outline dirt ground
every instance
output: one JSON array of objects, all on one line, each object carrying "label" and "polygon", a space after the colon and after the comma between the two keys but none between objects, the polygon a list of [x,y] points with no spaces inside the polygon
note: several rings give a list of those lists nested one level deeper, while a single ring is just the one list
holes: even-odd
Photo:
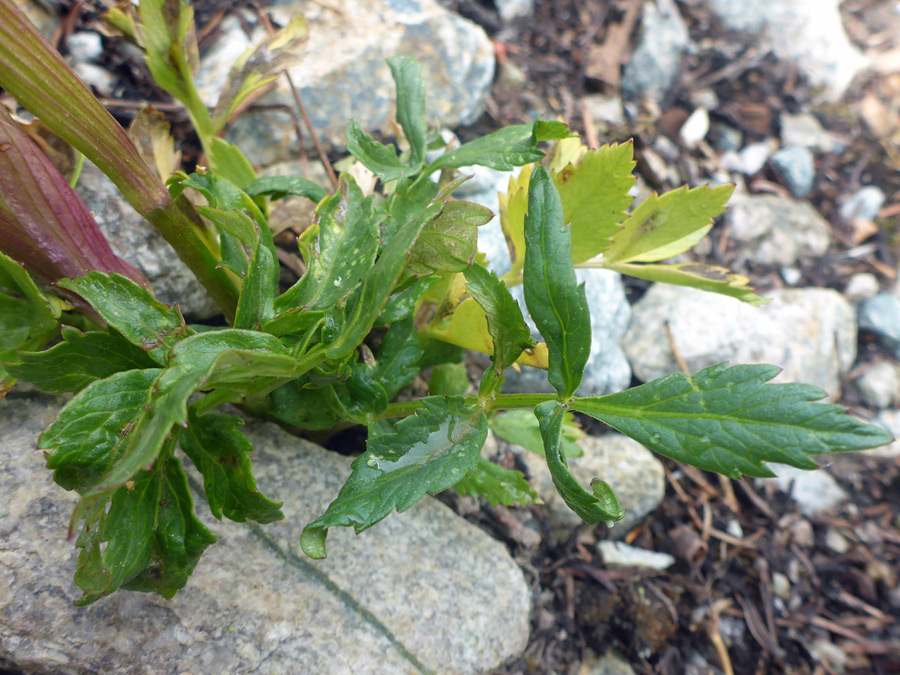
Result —
[{"label": "dirt ground", "polygon": [[[752,480],[733,481],[666,461],[667,483],[665,501],[624,541],[652,550],[673,553],[679,562],[662,574],[604,567],[595,545],[609,530],[584,528],[566,541],[554,542],[541,507],[515,509],[466,506],[453,494],[442,498],[504,543],[521,564],[533,589],[535,604],[531,637],[523,657],[498,673],[586,673],[588,654],[614,648],[639,673],[877,673],[900,673],[900,591],[900,461],[856,455],[831,458],[826,468],[853,497],[833,515],[806,518],[784,494]],[[884,289],[896,283],[900,205],[900,77],[887,69],[860,77],[840,104],[817,103],[817,93],[800,73],[729,34],[698,0],[680,0],[677,4],[698,48],[686,57],[675,87],[659,106],[635,107],[622,126],[597,128],[582,101],[587,94],[617,94],[620,66],[627,62],[639,30],[633,20],[643,0],[538,0],[535,17],[504,26],[490,0],[453,0],[444,3],[483,26],[493,39],[500,68],[486,114],[474,127],[459,131],[462,138],[528,120],[533,110],[560,116],[588,138],[604,142],[634,139],[639,173],[653,190],[672,189],[671,177],[657,171],[660,161],[675,162],[681,182],[701,183],[717,169],[717,155],[707,144],[691,150],[678,143],[678,129],[693,109],[692,96],[702,89],[714,91],[719,104],[709,114],[743,131],[748,143],[777,135],[782,113],[812,112],[845,143],[844,150],[817,158],[817,185],[808,200],[832,223],[835,243],[828,255],[801,264],[802,285],[843,290],[853,272],[876,273]],[[109,105],[124,123],[142,100],[157,101],[174,124],[189,162],[198,152],[182,112],[150,81],[145,68],[125,50],[112,48],[102,64],[117,75],[124,99]],[[887,63],[900,46],[900,18],[893,0],[846,0],[842,7],[852,40]],[[714,229],[701,257],[707,262],[734,266],[763,290],[783,284],[777,272],[745,261],[736,245]],[[869,183],[881,187],[888,199],[874,226],[845,224],[837,217],[837,197]],[[202,48],[215,40],[219,23],[226,12],[248,11],[249,3],[203,0],[194,2]],[[70,3],[58,36],[93,25],[103,2]],[[748,181],[748,191],[787,194],[781,178],[767,169]],[[664,161],[653,148],[659,135],[669,139],[676,155]],[[873,343],[860,343],[861,362],[887,357]],[[643,282],[633,281],[628,288],[632,301],[644,291]],[[849,385],[843,402],[851,407],[860,403]]]}]

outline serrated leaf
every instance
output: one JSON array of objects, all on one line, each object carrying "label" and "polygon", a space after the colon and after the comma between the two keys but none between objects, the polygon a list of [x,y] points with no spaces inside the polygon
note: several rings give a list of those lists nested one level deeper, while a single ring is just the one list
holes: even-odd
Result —
[{"label": "serrated leaf", "polygon": [[412,316],[416,309],[417,302],[429,289],[439,281],[439,276],[434,276],[417,280],[402,290],[394,292],[388,299],[377,319],[375,325],[381,326],[404,320]]},{"label": "serrated leaf", "polygon": [[244,186],[244,191],[252,197],[267,195],[273,200],[277,200],[289,195],[306,198],[317,204],[328,195],[327,190],[310,180],[294,176],[268,176],[259,178]]},{"label": "serrated leaf", "polygon": [[278,288],[280,265],[275,255],[269,247],[265,245],[263,238],[259,236],[248,272],[243,282],[234,320],[234,327],[238,329],[260,329],[273,319],[275,298]]},{"label": "serrated leaf", "polygon": [[[242,212],[236,210],[226,211],[205,206],[196,206],[197,212],[211,221],[220,232],[233,238],[250,248],[254,247],[258,236],[257,225],[254,220]],[[233,268],[232,264],[228,265]]]},{"label": "serrated leaf", "polygon": [[375,174],[385,183],[397,180],[401,178],[417,174],[420,167],[409,166],[400,159],[394,146],[382,144],[364,132],[360,124],[354,120],[350,120],[346,126],[347,150],[367,168]]},{"label": "serrated leaf", "polygon": [[230,143],[219,137],[208,138],[208,160],[210,169],[219,176],[227,180],[241,189],[258,178],[256,172],[246,155],[235,145]]},{"label": "serrated leaf", "polygon": [[135,577],[123,584],[122,589],[157,593],[167,599],[171,599],[177,591],[184,587],[206,548],[216,542],[217,538],[193,513],[193,501],[186,476],[179,460],[169,456],[162,470],[158,470],[161,491],[155,529],[151,544],[150,558],[146,567]]},{"label": "serrated leaf", "polygon": [[632,173],[635,166],[632,142],[619,145],[606,145],[586,153],[577,165],[568,165],[552,176],[559,193],[563,208],[564,221],[571,225],[572,259],[576,264],[592,258],[610,247],[613,236],[621,231],[620,223],[628,217],[626,211],[633,199],[628,193],[636,181]]},{"label": "serrated leaf", "polygon": [[317,227],[305,234],[310,240],[306,274],[290,289],[275,301],[275,312],[279,315],[289,312],[331,309],[337,301],[358,287],[374,266],[380,238],[379,215],[371,198],[364,197],[361,190],[354,182],[342,179],[339,192],[327,197],[317,209]]},{"label": "serrated leaf", "polygon": [[748,285],[749,279],[741,275],[732,273],[726,268],[696,263],[664,264],[626,264],[602,264],[602,267],[645,280],[689,287],[733,297],[754,305],[761,305],[770,301],[756,294]]},{"label": "serrated leaf", "polygon": [[37,449],[52,450],[47,459],[47,467],[55,471],[54,480],[65,489],[85,492],[96,484],[118,454],[123,437],[133,428],[134,421],[149,402],[152,387],[161,372],[160,368],[121,372],[87,386],[64,407],[55,420],[40,437]]},{"label": "serrated leaf", "polygon": [[343,420],[344,412],[332,385],[307,388],[303,386],[310,383],[306,377],[288,383],[274,390],[271,395],[272,404],[271,415],[281,421],[305,430],[321,430],[333,428]]},{"label": "serrated leaf", "polygon": [[425,114],[426,88],[419,63],[412,57],[397,56],[387,59],[397,89],[397,107],[396,120],[402,129],[410,146],[411,166],[420,168],[425,160],[427,124]]},{"label": "serrated leaf", "polygon": [[779,373],[779,368],[767,365],[743,365],[731,367],[720,363],[691,376],[671,375],[617,394],[572,400],[571,408],[605,422],[656,452],[693,466],[737,478],[744,474],[757,477],[773,476],[765,462],[777,462],[805,469],[814,469],[818,466],[811,456],[876,447],[891,442],[891,435],[880,427],[866,424],[848,415],[842,405],[813,403],[825,397],[825,393],[811,385],[766,383]]},{"label": "serrated leaf", "polygon": [[540,498],[524,477],[521,472],[503,468],[483,458],[479,458],[475,472],[470,472],[458,483],[454,487],[461,495],[466,496],[480,497],[486,500],[491,506],[521,504],[536,504],[541,502]]},{"label": "serrated leaf", "polygon": [[116,332],[83,332],[65,325],[62,329],[63,341],[50,349],[39,352],[18,352],[17,362],[7,364],[6,368],[14,377],[29,382],[43,391],[56,394],[78,392],[95,381],[104,379],[118,372],[154,368],[156,364],[146,353],[133,345]]},{"label": "serrated leaf", "polygon": [[123,276],[115,274],[111,275],[91,271],[88,275],[74,279],[62,279],[57,285],[84,298],[110,326],[114,328],[130,342],[144,350],[157,363],[164,364],[167,352],[180,340],[193,332],[186,326],[178,309],[167,306],[155,300],[149,291]]},{"label": "serrated leaf", "polygon": [[462,201],[448,201],[440,213],[426,224],[409,254],[409,259],[403,275],[423,278],[442,272],[461,272],[471,264],[477,251],[477,227],[488,223],[494,217],[490,210],[480,205]]},{"label": "serrated leaf", "polygon": [[713,219],[723,212],[735,186],[730,184],[715,187],[703,186],[692,189],[683,186],[659,196],[652,194],[643,201],[623,224],[621,232],[615,235],[612,246],[602,255],[605,263],[653,262],[673,257],[690,249],[706,235],[713,225]]},{"label": "serrated leaf", "polygon": [[324,539],[316,532],[337,526],[353,527],[358,533],[377,523],[395,509],[402,512],[416,503],[427,493],[443,491],[462,479],[466,472],[475,469],[487,432],[487,422],[482,410],[466,406],[463,398],[430,397],[422,399],[423,407],[413,415],[400,421],[392,432],[370,438],[366,452],[352,463],[353,472],[325,513],[306,527],[307,538],[322,544],[305,550],[308,555],[320,555],[324,550]]},{"label": "serrated leaf", "polygon": [[510,177],[507,194],[498,194],[501,227],[505,237],[511,260],[511,269],[503,278],[517,279],[521,274],[525,258],[525,247],[524,224],[528,201],[528,189],[534,165],[528,165],[523,168],[518,177]]},{"label": "serrated leaf", "polygon": [[566,410],[562,404],[554,401],[547,401],[536,406],[534,412],[539,421],[541,435],[544,443],[545,455],[552,480],[558,492],[564,501],[582,520],[591,525],[601,522],[614,522],[624,517],[624,513],[611,490],[602,480],[596,479],[592,482],[593,493],[588,493],[578,482],[568,468],[561,442],[563,421]]},{"label": "serrated leaf", "polygon": [[17,350],[35,349],[44,345],[56,331],[57,320],[61,313],[61,303],[57,298],[44,294],[21,265],[6,255],[0,253],[0,285],[11,293],[0,292],[0,361],[15,359]]},{"label": "serrated leaf", "polygon": [[394,398],[399,391],[413,380],[420,370],[419,362],[424,352],[418,333],[414,327],[412,317],[394,322],[388,330],[382,341],[378,356],[372,375],[385,389],[389,400]]},{"label": "serrated leaf", "polygon": [[457,168],[476,165],[485,166],[500,171],[509,171],[515,167],[539,161],[545,154],[535,146],[540,139],[535,136],[535,124],[521,124],[507,127],[464,144],[457,149],[443,154],[428,166],[426,173],[441,169]]},{"label": "serrated leaf", "polygon": [[475,300],[485,313],[486,322],[493,346],[492,364],[496,375],[501,376],[504,370],[517,361],[526,349],[532,349],[535,344],[518,304],[512,297],[507,288],[495,275],[479,265],[472,265],[465,272],[468,288]]},{"label": "serrated leaf", "polygon": [[[490,427],[496,436],[508,443],[512,444],[539,455],[544,456],[544,446],[538,421],[531,409],[514,409],[494,415],[490,422]],[[583,456],[583,451],[578,442],[585,434],[577,424],[572,413],[566,411],[562,424],[562,435],[561,442],[564,455],[568,458],[576,458]]]},{"label": "serrated leaf", "polygon": [[[467,298],[457,305],[452,314],[435,325],[431,325],[423,332],[424,336],[443,341],[470,350],[490,355],[494,354],[494,344],[483,308],[472,298]],[[543,369],[548,369],[548,353],[546,344],[538,343],[533,348],[527,349],[517,358],[517,363]]]},{"label": "serrated leaf", "polygon": [[547,171],[540,167],[533,172],[529,187],[528,212],[525,219],[526,251],[524,269],[524,293],[529,312],[548,349],[548,379],[562,399],[568,398],[578,389],[590,351],[591,341],[590,316],[583,285],[577,285],[571,254],[570,231],[564,224],[562,207],[558,193]]},{"label": "serrated leaf", "polygon": [[246,50],[233,65],[229,72],[219,97],[213,116],[213,133],[218,132],[244,101],[254,92],[274,81],[282,71],[298,62],[301,56],[297,48],[306,40],[308,31],[304,18],[298,14],[293,17],[285,27],[271,34],[257,45]]},{"label": "serrated leaf", "polygon": [[174,97],[185,103],[191,102],[191,88],[185,84],[184,77],[196,72],[199,59],[197,43],[193,19],[193,10],[185,0],[144,0],[139,6],[140,25],[138,27],[138,34],[146,53],[146,63],[156,83]]},{"label": "serrated leaf", "polygon": [[242,420],[232,415],[213,413],[198,415],[192,410],[190,414],[188,427],[179,434],[179,441],[182,449],[203,476],[205,492],[211,513],[218,519],[225,517],[238,522],[252,520],[261,523],[267,523],[282,519],[281,503],[270,500],[257,489],[250,458],[254,446],[239,429],[243,424]]}]

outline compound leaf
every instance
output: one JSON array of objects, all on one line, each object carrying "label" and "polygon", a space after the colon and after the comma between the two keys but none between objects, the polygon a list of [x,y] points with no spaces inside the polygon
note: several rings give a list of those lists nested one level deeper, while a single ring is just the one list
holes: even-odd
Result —
[{"label": "compound leaf", "polygon": [[282,519],[281,503],[270,500],[257,489],[249,454],[253,449],[252,444],[239,429],[244,423],[241,419],[232,415],[213,413],[198,415],[192,409],[190,413],[188,428],[179,433],[179,441],[182,449],[204,477],[204,489],[211,512],[217,518],[225,517],[238,522],[252,520],[261,523],[267,523]]},{"label": "compound leaf", "polygon": [[357,533],[379,522],[393,510],[404,511],[416,503],[426,494],[445,490],[463,478],[467,471],[474,470],[487,433],[487,421],[481,409],[466,406],[463,397],[428,397],[422,399],[423,407],[413,415],[400,421],[392,432],[369,437],[368,450],[353,462],[351,475],[325,513],[306,527],[301,545],[310,557],[323,557],[325,530],[337,526],[353,527]]},{"label": "compound leaf", "polygon": [[440,213],[426,224],[409,254],[409,260],[403,276],[426,277],[443,272],[461,272],[471,264],[477,251],[477,227],[488,223],[494,217],[490,210],[480,205],[462,201],[448,201]]},{"label": "compound leaf", "polygon": [[891,435],[880,427],[866,424],[848,415],[841,405],[814,403],[826,394],[812,385],[766,383],[779,373],[779,368],[768,365],[743,365],[731,367],[721,364],[705,369],[692,376],[673,374],[617,394],[572,400],[571,408],[605,422],[656,452],[693,466],[737,478],[744,474],[756,477],[769,477],[773,475],[764,462],[777,462],[805,469],[818,468],[812,455],[867,449],[890,443]]},{"label": "compound leaf", "polygon": [[568,136],[567,126],[560,122],[548,122],[538,120],[533,123],[508,126],[497,131],[464,144],[457,149],[443,154],[428,166],[427,173],[439,169],[479,165],[507,172],[515,167],[538,161],[543,158],[544,153],[536,147],[538,142]]},{"label": "compound leaf", "polygon": [[525,220],[526,248],[524,270],[524,293],[527,306],[535,325],[546,342],[549,356],[548,379],[562,400],[571,396],[580,385],[584,368],[590,352],[591,340],[590,316],[583,286],[577,285],[571,254],[570,233],[563,220],[563,213],[559,195],[547,171],[539,166],[534,170],[529,187],[528,211]]},{"label": "compound leaf", "polygon": [[471,471],[453,487],[463,496],[469,495],[483,498],[492,506],[504,505],[541,503],[537,494],[525,479],[521,472],[506,469],[483,458],[478,458],[476,471]]},{"label": "compound leaf", "polygon": [[546,401],[535,407],[534,412],[539,421],[541,435],[543,439],[546,459],[553,483],[564,501],[582,520],[591,525],[601,522],[613,522],[621,519],[624,514],[614,494],[607,484],[597,478],[592,483],[593,493],[588,493],[578,482],[568,468],[561,444],[562,426],[566,410],[564,406],[554,401]]}]

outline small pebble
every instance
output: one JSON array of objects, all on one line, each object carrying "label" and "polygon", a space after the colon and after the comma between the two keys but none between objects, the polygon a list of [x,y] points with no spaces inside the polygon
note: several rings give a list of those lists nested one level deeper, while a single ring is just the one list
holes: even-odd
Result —
[{"label": "small pebble", "polygon": [[771,579],[772,585],[772,590],[776,597],[786,600],[789,599],[791,585],[789,579],[783,574],[779,572],[774,572]]},{"label": "small pebble", "polygon": [[79,62],[73,66],[74,73],[87,85],[94,88],[99,95],[111,97],[115,83],[115,77],[107,70],[97,65],[89,63]]},{"label": "small pebble", "polygon": [[811,114],[805,113],[796,115],[782,115],[781,120],[781,137],[782,143],[785,147],[792,146],[802,147],[826,153],[834,152],[838,144],[830,133],[824,129],[817,119]]},{"label": "small pebble", "polygon": [[871,220],[875,220],[886,199],[884,192],[879,188],[875,186],[867,186],[860,189],[845,201],[841,204],[839,211],[841,217],[848,222],[856,219]]},{"label": "small pebble", "polygon": [[900,403],[900,366],[889,361],[879,361],[866,369],[854,382],[866,405],[877,408],[887,408]]},{"label": "small pebble", "polygon": [[876,296],[880,289],[880,287],[877,277],[873,274],[866,272],[860,272],[851,276],[843,293],[847,300],[853,304],[858,304],[864,300]]},{"label": "small pebble", "polygon": [[709,130],[710,121],[708,111],[704,108],[698,107],[688,118],[681,127],[679,134],[682,141],[689,147],[693,147],[706,137]]},{"label": "small pebble", "polygon": [[798,268],[792,267],[785,267],[781,269],[781,276],[785,283],[791,286],[796,286],[802,280],[802,272]]},{"label": "small pebble", "polygon": [[101,36],[97,33],[90,31],[82,31],[71,34],[66,43],[70,56],[73,62],[87,62],[99,60],[103,53],[103,48]]},{"label": "small pebble", "polygon": [[741,171],[746,175],[752,175],[758,173],[764,166],[771,155],[772,151],[771,143],[767,141],[749,144],[742,149],[739,153]]},{"label": "small pebble", "polygon": [[818,661],[824,665],[826,665],[834,672],[843,673],[846,667],[847,657],[843,650],[832,642],[822,639],[814,641],[810,648],[811,655]]},{"label": "small pebble", "polygon": [[796,146],[791,146],[778,151],[771,158],[772,163],[783,178],[786,185],[794,196],[800,198],[807,197],[814,187],[815,177],[815,165],[813,156],[808,148]]},{"label": "small pebble", "polygon": [[717,137],[715,143],[716,148],[723,152],[737,152],[742,147],[743,141],[743,135],[739,130],[727,125],[720,125],[716,127]]},{"label": "small pebble", "polygon": [[825,540],[826,546],[832,551],[838,554],[844,554],[848,552],[850,548],[850,541],[835,529],[829,528],[826,533]]},{"label": "small pebble", "polygon": [[650,551],[629,545],[622,542],[610,540],[601,540],[597,546],[605,565],[609,567],[634,567],[657,571],[662,571],[674,564],[675,558],[669,554]]},{"label": "small pebble", "polygon": [[732,519],[727,522],[726,528],[726,532],[730,535],[738,539],[742,539],[744,537],[744,533],[743,529],[740,524],[736,519]]},{"label": "small pebble", "polygon": [[858,309],[858,326],[861,331],[866,331],[875,335],[883,347],[896,357],[900,359],[900,299],[891,294],[882,292],[861,302]]}]

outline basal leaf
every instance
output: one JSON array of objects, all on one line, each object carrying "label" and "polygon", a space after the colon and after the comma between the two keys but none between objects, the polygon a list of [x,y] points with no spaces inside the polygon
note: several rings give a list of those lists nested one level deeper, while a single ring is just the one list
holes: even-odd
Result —
[{"label": "basal leaf", "polygon": [[108,324],[124,336],[128,341],[144,350],[157,363],[164,364],[166,354],[176,342],[193,333],[186,325],[178,309],[167,306],[155,300],[149,291],[123,276],[115,274],[109,275],[97,272],[91,272],[82,278],[61,280],[58,285],[77,294],[86,300]]},{"label": "basal leaf", "polygon": [[600,264],[604,267],[628,275],[651,281],[691,287],[732,297],[754,305],[767,304],[767,299],[756,294],[748,284],[750,280],[741,275],[732,273],[726,268],[696,263],[662,264],[635,264],[631,263],[615,264]]},{"label": "basal leaf", "polygon": [[424,352],[418,333],[414,327],[412,317],[407,318],[393,323],[383,338],[376,363],[372,375],[384,388],[390,401],[401,389],[412,381],[419,372],[419,364]]},{"label": "basal leaf", "polygon": [[[415,414],[400,421],[393,432],[370,438],[367,451],[353,462],[353,472],[325,513],[307,526],[305,553],[322,557],[325,532],[330,527],[351,525],[358,533],[379,522],[393,510],[404,511],[416,503],[426,494],[445,490],[463,478],[467,471],[474,470],[487,433],[487,422],[482,409],[467,407],[462,398],[429,397],[422,399],[424,407]],[[311,541],[318,542],[315,547],[308,546]]]},{"label": "basal leaf", "polygon": [[155,529],[151,544],[150,558],[146,568],[121,587],[127,590],[157,593],[170,600],[177,591],[184,587],[203,553],[208,546],[216,542],[217,538],[193,513],[193,501],[186,476],[179,460],[169,457],[159,475],[161,491]]},{"label": "basal leaf", "polygon": [[548,379],[562,400],[571,396],[579,386],[590,351],[591,341],[590,316],[583,285],[577,286],[571,255],[570,230],[564,224],[562,207],[558,193],[547,171],[539,167],[532,174],[529,189],[528,212],[525,219],[526,248],[524,270],[524,295],[531,317],[547,345],[549,357]]},{"label": "basal leaf", "polygon": [[272,200],[277,200],[289,195],[307,198],[317,204],[329,194],[326,190],[312,181],[297,176],[268,176],[259,178],[244,186],[244,190],[250,197],[257,197],[265,195],[270,196]]},{"label": "basal leaf", "polygon": [[267,523],[282,519],[281,503],[270,500],[258,490],[254,479],[250,457],[253,447],[251,443],[239,429],[243,424],[241,419],[232,415],[213,413],[198,415],[191,410],[188,427],[179,433],[179,441],[182,449],[204,477],[204,489],[211,512],[217,518],[225,517],[238,522],[251,520],[262,523]]},{"label": "basal leaf", "polygon": [[535,504],[541,501],[537,494],[525,479],[521,472],[503,468],[492,462],[479,457],[476,470],[468,472],[465,477],[454,486],[461,495],[466,496],[480,497],[486,500],[491,506],[521,504]]},{"label": "basal leaf", "polygon": [[353,420],[366,425],[373,423],[379,414],[385,411],[389,402],[387,392],[369,365],[364,363],[352,363],[350,370],[350,375],[343,383],[341,399],[346,416]]},{"label": "basal leaf", "polygon": [[422,77],[420,64],[412,57],[397,56],[387,59],[397,89],[397,109],[396,120],[401,127],[410,146],[411,166],[419,168],[425,163],[426,135],[427,130],[425,102],[426,98],[425,83]]},{"label": "basal leaf", "polygon": [[388,202],[388,216],[384,225],[384,234],[386,242],[409,221],[416,218],[434,202],[440,192],[440,186],[430,180],[421,180],[413,181],[407,178],[402,178],[397,181]]},{"label": "basal leaf", "polygon": [[656,452],[693,466],[737,478],[744,474],[757,477],[773,476],[765,462],[777,462],[805,469],[814,469],[818,466],[811,456],[876,447],[891,442],[891,435],[880,427],[866,424],[848,415],[841,405],[813,402],[825,397],[825,393],[815,387],[801,384],[767,384],[779,371],[778,367],[766,365],[743,365],[731,367],[721,364],[703,370],[693,376],[671,375],[617,394],[572,400],[571,408],[605,422]]},{"label": "basal leaf", "polygon": [[340,423],[343,419],[344,412],[332,385],[313,386],[306,377],[290,382],[274,390],[271,395],[272,404],[271,415],[281,421],[305,430],[320,430],[329,429]]},{"label": "basal leaf", "polygon": [[711,188],[705,185],[690,190],[685,186],[658,196],[654,194],[646,198],[623,224],[621,232],[615,235],[612,246],[602,255],[605,263],[653,262],[670,258],[690,249],[707,234],[713,224],[713,219],[725,210],[726,204],[734,189],[734,185],[729,184]]},{"label": "basal leaf", "polygon": [[439,276],[434,276],[416,280],[403,290],[395,291],[388,299],[376,321],[376,326],[381,326],[404,320],[412,316],[415,311],[417,302],[429,289],[439,281]]},{"label": "basal leaf", "polygon": [[88,385],[65,406],[55,420],[39,438],[38,449],[51,451],[47,459],[47,467],[55,471],[54,480],[65,489],[84,493],[96,484],[120,452],[120,445],[151,398],[151,390],[160,373],[160,368],[121,372]]},{"label": "basal leaf", "polygon": [[592,258],[611,246],[613,236],[622,230],[620,223],[627,218],[626,210],[632,201],[629,191],[636,181],[632,173],[634,167],[632,142],[619,145],[606,145],[596,150],[589,150],[576,165],[569,165],[553,175],[554,182],[560,194],[565,222],[571,225],[572,258],[576,264]]},{"label": "basal leaf", "polygon": [[566,409],[562,404],[552,401],[547,401],[538,405],[534,410],[540,424],[540,431],[544,443],[545,455],[554,485],[564,501],[582,520],[591,525],[601,522],[614,522],[623,518],[624,514],[614,494],[602,480],[596,479],[592,482],[593,493],[588,493],[578,482],[568,468],[561,444],[562,426]]},{"label": "basal leaf", "polygon": [[378,176],[385,183],[418,173],[419,167],[408,165],[401,160],[393,145],[384,145],[365,133],[359,123],[351,119],[346,125],[347,150],[367,168]]},{"label": "basal leaf", "polygon": [[156,364],[144,351],[136,347],[115,332],[83,332],[65,325],[62,329],[63,341],[50,349],[39,352],[18,352],[16,362],[6,364],[7,370],[16,378],[29,382],[43,391],[56,394],[79,391],[95,381],[104,379],[118,372],[154,368]]},{"label": "basal leaf", "polygon": [[213,131],[218,132],[246,99],[255,91],[274,81],[282,71],[294,64],[300,59],[299,46],[306,40],[308,31],[304,18],[299,14],[294,16],[286,26],[267,37],[259,44],[245,51],[232,66],[218,99],[213,117]]},{"label": "basal leaf", "polygon": [[461,272],[471,264],[477,251],[477,227],[488,223],[494,217],[490,210],[480,205],[462,201],[448,201],[440,213],[433,219],[427,223],[409,254],[409,260],[403,276],[427,277],[439,272]]},{"label": "basal leaf", "polygon": [[364,197],[361,190],[354,182],[342,179],[339,192],[326,198],[317,209],[317,229],[307,230],[310,243],[308,247],[307,272],[293,287],[277,299],[275,306],[276,315],[296,310],[330,310],[337,301],[358,287],[374,265],[380,237],[379,216],[371,198]]},{"label": "basal leaf", "polygon": [[485,313],[488,329],[493,345],[492,363],[495,373],[498,377],[510,366],[515,363],[524,351],[535,347],[535,342],[518,306],[506,287],[493,273],[478,265],[471,265],[465,272],[469,290]]},{"label": "basal leaf", "polygon": [[[515,445],[540,455],[544,456],[544,446],[538,421],[531,409],[515,409],[496,414],[490,421],[490,428],[496,436],[510,444]],[[583,452],[578,442],[585,434],[576,423],[572,414],[568,412],[563,417],[561,442],[564,455],[568,458],[581,457]]]}]

